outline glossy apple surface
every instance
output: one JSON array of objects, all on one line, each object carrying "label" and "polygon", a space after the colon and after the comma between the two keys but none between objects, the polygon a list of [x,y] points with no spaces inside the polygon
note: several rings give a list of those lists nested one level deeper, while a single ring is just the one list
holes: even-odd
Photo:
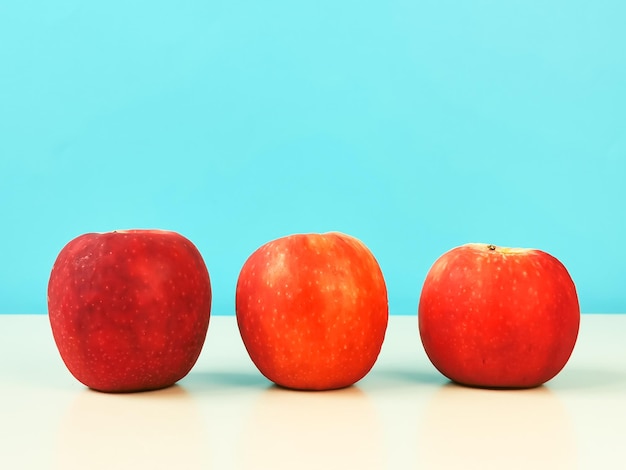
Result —
[{"label": "glossy apple surface", "polygon": [[555,377],[567,363],[575,346],[579,329],[580,311],[575,285],[563,264],[553,256],[540,250],[503,248],[485,244],[467,244],[448,251],[435,262],[426,276],[419,302],[418,320],[420,336],[427,355],[435,367],[452,381],[471,386],[499,388],[528,388],[540,385]]},{"label": "glossy apple surface", "polygon": [[373,254],[360,240],[348,235],[333,232],[324,234],[297,234],[277,239],[262,246],[247,259],[239,275],[236,291],[236,307],[237,321],[244,344],[252,360],[263,375],[277,384],[288,388],[306,390],[325,390],[346,387],[363,378],[373,366],[381,350],[388,321],[388,306],[386,285],[380,268]]},{"label": "glossy apple surface", "polygon": [[174,384],[188,373],[195,363],[203,346],[209,323],[211,303],[211,288],[208,271],[199,251],[190,241],[178,233],[158,230],[130,230],[84,234],[70,241],[60,252],[52,268],[48,286],[48,304],[49,318],[55,342],[65,364],[74,377],[90,388],[108,392],[125,392],[158,389]]}]

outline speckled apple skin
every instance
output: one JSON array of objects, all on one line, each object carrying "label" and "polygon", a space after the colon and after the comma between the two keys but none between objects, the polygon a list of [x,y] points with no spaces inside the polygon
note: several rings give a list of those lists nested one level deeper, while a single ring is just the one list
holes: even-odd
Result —
[{"label": "speckled apple skin", "polygon": [[252,360],[263,375],[280,386],[303,390],[326,390],[347,387],[362,379],[375,364],[384,340],[388,319],[388,303],[386,285],[379,265],[370,250],[358,239],[341,233],[297,234],[277,239],[262,246],[249,257],[241,270],[236,289],[236,305],[237,321],[244,344]]},{"label": "speckled apple skin", "polygon": [[211,305],[211,287],[208,271],[200,253],[190,241],[178,233],[152,230],[132,230],[84,234],[70,241],[60,252],[53,266],[48,285],[48,312],[55,343],[66,366],[75,378],[90,388],[106,392],[127,392],[158,389],[172,385],[186,375],[194,365],[202,349],[208,328]]},{"label": "speckled apple skin", "polygon": [[576,343],[580,320],[580,310],[575,285],[564,265],[556,258],[540,250],[503,248],[485,244],[467,244],[453,249],[441,256],[434,264],[426,276],[419,302],[418,320],[420,336],[425,350],[433,365],[444,375],[453,381],[470,386],[494,388],[529,388],[541,385],[556,376],[568,362]]}]

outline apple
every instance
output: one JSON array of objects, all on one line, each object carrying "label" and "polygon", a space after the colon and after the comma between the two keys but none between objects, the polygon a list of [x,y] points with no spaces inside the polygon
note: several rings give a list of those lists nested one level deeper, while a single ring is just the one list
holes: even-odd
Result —
[{"label": "apple", "polygon": [[89,388],[105,392],[127,392],[160,389],[174,384],[190,371],[199,356],[207,334],[212,298],[209,274],[200,252],[188,239],[175,232],[156,230],[121,230],[105,233],[87,233],[73,239],[60,251],[51,271],[48,287],[48,305],[49,319],[54,339],[62,359],[73,376]]},{"label": "apple", "polygon": [[243,342],[252,361],[263,375],[276,384],[286,388],[304,390],[327,390],[347,387],[362,379],[372,368],[381,350],[388,322],[388,303],[386,285],[379,264],[368,248],[359,240],[346,234],[333,232],[322,234],[296,234],[270,241],[259,248],[247,259],[240,272],[236,288],[236,318]]},{"label": "apple", "polygon": [[418,322],[420,337],[426,353],[433,365],[450,380],[464,385],[492,388],[529,388],[541,385],[556,376],[567,363],[573,351],[579,330],[580,310],[575,285],[567,270],[559,260],[547,253],[536,249],[507,248],[486,244],[467,244],[450,250],[437,259],[426,276],[419,301]]}]

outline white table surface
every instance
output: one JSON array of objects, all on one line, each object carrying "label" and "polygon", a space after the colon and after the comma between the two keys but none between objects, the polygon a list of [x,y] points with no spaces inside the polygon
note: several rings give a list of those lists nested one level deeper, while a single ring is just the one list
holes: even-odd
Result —
[{"label": "white table surface", "polygon": [[120,468],[309,469],[431,469],[452,468],[477,469],[546,468],[581,469],[626,468],[626,315],[583,315],[578,343],[569,364],[557,377],[541,388],[522,391],[500,391],[473,389],[450,384],[429,364],[419,340],[416,316],[392,316],[381,356],[369,375],[355,386],[334,392],[296,392],[273,387],[256,369],[246,354],[233,316],[213,316],[203,352],[192,372],[177,385],[161,391],[119,395],[105,394],[87,390],[69,374],[57,353],[46,315],[0,315],[0,468],[116,469]]}]

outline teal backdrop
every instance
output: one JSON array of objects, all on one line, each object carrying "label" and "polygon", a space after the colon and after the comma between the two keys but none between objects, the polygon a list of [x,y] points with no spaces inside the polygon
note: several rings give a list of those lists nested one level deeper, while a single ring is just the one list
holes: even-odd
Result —
[{"label": "teal backdrop", "polygon": [[213,280],[213,314],[234,314],[234,293],[238,272],[249,254],[266,241],[296,232],[344,231],[363,240],[379,260],[387,281],[391,314],[415,314],[424,277],[438,255],[467,241],[540,248],[561,259],[575,279],[583,313],[626,312],[626,3],[622,1],[347,1],[143,1],[20,0],[0,1],[0,313],[45,313],[48,275],[57,253],[71,239],[84,232],[154,227],[178,231],[192,240],[202,252]]}]

